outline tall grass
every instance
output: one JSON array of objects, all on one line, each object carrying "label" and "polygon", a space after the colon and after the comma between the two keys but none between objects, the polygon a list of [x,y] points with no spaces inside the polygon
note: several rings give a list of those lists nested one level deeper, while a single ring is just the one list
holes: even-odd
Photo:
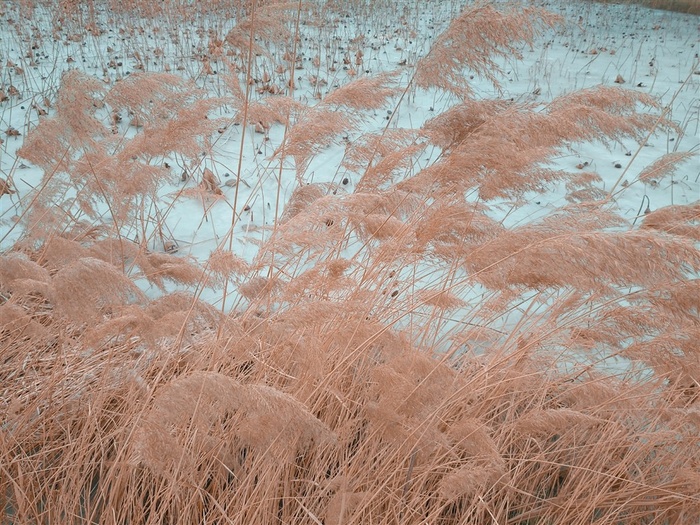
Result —
[{"label": "tall grass", "polygon": [[[619,88],[595,88],[562,96],[545,105],[474,97],[466,68],[498,85],[497,56],[515,53],[558,19],[540,9],[473,5],[461,10],[403,86],[392,75],[362,76],[309,104],[295,97],[291,83],[270,94],[272,75],[253,80],[256,51],[295,40],[303,5],[263,6],[254,2],[239,6],[240,24],[217,42],[226,70],[217,98],[173,74],[141,72],[112,85],[75,71],[62,75],[51,113],[26,134],[20,156],[43,170],[44,177],[16,220],[22,236],[0,254],[0,507],[7,524],[99,523],[376,524],[590,524],[694,523],[700,520],[700,369],[700,204],[670,206],[647,213],[631,225],[616,213],[614,195],[602,191],[595,171],[570,173],[546,168],[548,160],[572,143],[633,138],[643,143],[649,134],[675,127],[652,97]],[[184,198],[199,198],[205,208],[224,198],[216,174],[202,165],[220,131],[237,123],[249,133],[283,127],[283,137],[271,157],[281,171],[292,164],[299,182],[286,206],[281,201],[253,262],[231,253],[239,215],[206,260],[196,261],[177,254],[163,217]],[[421,89],[451,94],[456,103],[418,129],[387,128],[348,143],[341,168],[357,182],[350,191],[344,183],[309,184],[308,164],[377,109],[415,95]],[[569,204],[534,222],[507,228],[501,210],[513,210],[554,183],[566,184]],[[175,158],[188,170],[189,183],[169,205],[160,196],[174,178],[165,161]],[[673,153],[641,174],[637,185],[669,176],[688,156]],[[199,298],[206,287],[228,296],[226,308],[216,308]],[[283,76],[297,64],[294,46],[280,65]],[[269,86],[261,100],[251,96],[255,85]],[[427,165],[420,161],[428,151],[440,153]],[[360,2],[346,8],[362,14],[367,6]],[[132,4],[140,15],[154,3]],[[161,291],[146,295],[145,282]],[[78,4],[61,2],[67,13]]]}]

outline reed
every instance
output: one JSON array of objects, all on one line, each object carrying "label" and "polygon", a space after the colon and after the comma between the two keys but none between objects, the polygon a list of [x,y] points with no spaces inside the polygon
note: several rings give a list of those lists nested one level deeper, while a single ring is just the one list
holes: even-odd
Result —
[{"label": "reed", "polygon": [[[111,85],[74,70],[60,79],[53,113],[27,132],[19,155],[45,173],[16,224],[23,235],[0,253],[0,506],[3,524],[160,524],[164,523],[291,524],[589,524],[694,523],[700,521],[700,404],[700,204],[676,205],[649,212],[633,224],[621,218],[595,172],[547,169],[547,162],[571,143],[636,139],[676,126],[652,97],[619,87],[598,87],[558,97],[545,105],[474,97],[465,68],[499,85],[495,59],[531,42],[559,19],[541,10],[478,4],[462,9],[403,86],[391,75],[361,76],[308,104],[293,89],[252,100],[254,51],[294,35],[303,5],[236,4],[245,22],[219,42],[229,66],[217,97],[172,73],[143,71]],[[215,203],[225,201],[220,177],[201,160],[215,156],[217,135],[235,125],[285,131],[270,157],[272,166],[293,167],[298,185],[248,262],[229,249],[241,218],[237,215],[208,258],[199,260],[179,254],[168,232],[168,211],[190,198],[202,203],[206,219]],[[340,166],[357,184],[310,183],[309,163],[380,109],[419,91],[430,90],[455,97],[453,105],[417,129],[386,128],[349,142]],[[531,196],[558,183],[568,187],[568,203],[539,220],[509,227],[497,210],[519,208]],[[669,154],[640,174],[638,184],[670,177],[691,155]],[[188,184],[165,204],[162,190],[180,176],[164,165],[174,157],[187,167]],[[226,309],[201,299],[205,288],[228,296]],[[93,3],[60,2],[59,10],[92,13]],[[151,1],[114,4],[145,14]],[[280,79],[298,63],[293,53],[285,57]],[[181,4],[164,2],[159,7],[175,17]],[[476,24],[482,29],[479,40],[463,38]],[[427,151],[439,152],[429,164],[418,162]],[[218,9],[228,3],[209,1],[199,9]]]}]

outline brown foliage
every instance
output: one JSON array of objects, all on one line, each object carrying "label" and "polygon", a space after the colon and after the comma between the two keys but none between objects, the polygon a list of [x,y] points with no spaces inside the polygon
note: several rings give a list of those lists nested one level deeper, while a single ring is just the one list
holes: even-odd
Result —
[{"label": "brown foliage", "polygon": [[[160,160],[169,154],[184,156],[201,176],[199,193],[223,193],[215,174],[198,162],[219,122],[208,115],[221,103],[173,76],[139,74],[108,88],[75,72],[63,76],[55,114],[31,129],[19,154],[46,172],[24,221],[25,237],[0,255],[0,506],[4,518],[21,523],[219,523],[372,524],[693,523],[700,520],[700,416],[700,294],[699,205],[672,206],[647,213],[637,229],[620,218],[611,200],[602,200],[597,173],[553,171],[542,166],[574,142],[638,139],[672,124],[644,110],[657,108],[651,97],[617,88],[595,88],[560,97],[545,106],[471,98],[465,68],[496,82],[495,61],[554,20],[537,8],[504,13],[480,3],[459,15],[419,65],[413,84],[457,93],[461,101],[417,130],[389,128],[348,143],[342,167],[358,177],[358,185],[302,183],[309,161],[398,93],[391,76],[363,77],[337,89],[313,107],[287,96],[248,102],[233,71],[227,80],[237,121],[287,127],[275,159],[294,157],[299,183],[253,261],[245,261],[220,242],[202,266],[187,257],[153,250],[168,227],[158,207],[159,189],[170,173]],[[256,52],[256,37],[280,43],[289,36],[285,5],[237,7],[240,21],[225,39],[238,52]],[[515,211],[528,197],[564,180],[574,203],[516,227],[508,227],[497,204]],[[141,125],[132,138],[115,137],[97,116],[101,105],[136,117]],[[687,154],[668,154],[639,175],[641,182],[672,174]],[[203,287],[220,288],[236,298],[228,313],[199,299]],[[440,150],[431,164],[414,162],[427,147]],[[173,2],[152,9],[172,14]]]},{"label": "brown foliage", "polygon": [[414,79],[416,86],[424,89],[434,87],[453,93],[461,98],[466,98],[471,95],[471,89],[464,73],[465,69],[471,69],[476,75],[488,80],[498,87],[501,70],[495,61],[496,57],[520,57],[519,43],[531,44],[537,35],[544,27],[554,24],[559,20],[542,9],[529,7],[520,10],[500,11],[493,6],[480,1],[474,5],[468,7],[452,21],[448,29],[440,34],[427,55],[419,60]]}]

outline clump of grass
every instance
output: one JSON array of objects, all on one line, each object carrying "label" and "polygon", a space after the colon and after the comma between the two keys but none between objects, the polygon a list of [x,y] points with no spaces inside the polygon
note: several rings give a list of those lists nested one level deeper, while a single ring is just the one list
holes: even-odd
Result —
[{"label": "clump of grass", "polygon": [[[419,66],[411,85],[402,92],[389,76],[355,80],[311,107],[289,97],[253,103],[232,66],[228,99],[213,99],[172,75],[142,73],[108,88],[75,73],[66,76],[59,91],[56,114],[29,132],[21,156],[44,168],[44,179],[17,227],[25,228],[21,240],[0,255],[0,505],[7,523],[222,523],[375,524],[692,523],[700,520],[698,445],[700,262],[697,205],[673,206],[647,214],[636,229],[620,218],[595,173],[575,174],[545,168],[546,161],[571,142],[644,138],[674,124],[643,110],[658,108],[652,98],[618,88],[597,88],[563,96],[546,105],[475,99],[455,70],[467,66],[492,79],[488,58],[515,39],[528,43],[551,18],[541,11],[495,10],[480,5],[466,8]],[[274,160],[293,159],[300,184],[251,263],[226,250],[234,225],[207,260],[195,262],[144,240],[164,234],[167,213],[146,212],[158,207],[158,189],[169,174],[159,166],[172,153],[194,166],[223,122],[204,116],[226,103],[245,127],[251,114],[266,115],[286,128]],[[391,129],[362,136],[347,147],[343,165],[359,181],[351,192],[332,184],[305,184],[309,160],[386,99],[407,95],[410,89],[439,89],[460,97],[456,104],[418,129]],[[560,180],[569,184],[569,204],[537,222],[509,228],[496,216],[496,206],[518,209],[527,197]],[[104,105],[140,122],[138,128],[117,138],[98,116]],[[487,26],[476,50],[448,45],[473,18]],[[668,176],[687,155],[665,156],[639,178]],[[231,296],[231,312],[223,312],[198,298],[206,286]],[[215,199],[216,179],[210,170],[196,190],[202,199]],[[441,152],[429,166],[411,162],[431,147]],[[162,290],[149,299],[138,286],[144,279]],[[248,14],[250,40],[259,29],[254,10]],[[625,363],[616,373],[607,366],[616,359]]]}]

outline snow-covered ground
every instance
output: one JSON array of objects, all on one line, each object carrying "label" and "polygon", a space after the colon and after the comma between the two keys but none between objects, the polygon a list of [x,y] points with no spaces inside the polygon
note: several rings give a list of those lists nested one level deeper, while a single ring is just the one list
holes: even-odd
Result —
[{"label": "snow-covered ground", "polygon": [[[700,170],[697,158],[683,164],[674,177],[651,185],[635,181],[640,171],[667,152],[700,150],[700,50],[698,17],[634,6],[551,0],[539,4],[564,17],[565,23],[545,33],[532,48],[524,46],[522,58],[505,61],[501,90],[475,77],[472,86],[477,96],[546,103],[559,95],[595,85],[616,85],[655,96],[679,130],[653,136],[642,146],[634,143],[578,144],[554,160],[555,167],[573,171],[584,168],[599,173],[605,191],[615,188],[619,213],[632,223],[644,210],[700,201]],[[13,2],[6,2],[0,18],[0,85],[7,99],[0,103],[0,178],[10,180],[16,193],[0,196],[0,252],[9,249],[22,233],[20,218],[31,202],[33,189],[40,186],[43,172],[16,155],[25,137],[46,112],[50,117],[62,72],[76,68],[103,81],[107,87],[137,71],[169,71],[183,75],[215,95],[222,95],[224,83],[216,59],[204,60],[212,42],[226,34],[236,23],[222,17],[194,21],[191,26],[173,26],[167,19],[135,20],[105,11],[97,12],[97,32],[67,25],[57,30],[50,10],[38,7],[32,19],[23,19]],[[284,137],[284,127],[274,124],[262,133],[232,125],[214,137],[214,146],[197,165],[185,165],[176,157],[159,160],[172,171],[172,180],[160,189],[161,200],[145,225],[153,234],[155,220],[160,221],[161,233],[175,244],[179,253],[205,260],[218,244],[228,245],[228,231],[234,222],[232,248],[235,254],[249,261],[254,259],[259,241],[269,234],[264,227],[274,223],[278,188],[283,203],[299,183],[293,163],[272,156]],[[396,70],[399,85],[407,84],[415,64],[459,9],[454,2],[397,2],[371,17],[324,10],[322,21],[305,12],[300,20],[293,98],[310,106],[335,88],[361,76]],[[346,144],[364,132],[395,127],[416,128],[456,102],[445,94],[412,90],[366,118],[362,127],[317,154],[303,175],[304,183],[333,183],[342,191],[352,191],[356,179],[341,166]],[[504,223],[512,225],[534,220],[565,204],[563,183],[514,211],[504,206]],[[277,50],[271,46],[272,57],[256,57],[253,99],[271,95],[257,92],[267,85],[283,91],[289,85],[288,72],[273,69]],[[205,167],[215,174],[223,196],[209,201],[181,194],[183,189],[196,187]],[[202,297],[216,304],[221,291],[206,291]],[[162,238],[152,235],[152,250],[163,250]],[[136,132],[123,122],[118,129],[128,138]],[[180,175],[186,170],[196,174],[183,183]],[[138,230],[120,232],[135,239]],[[218,116],[228,118],[225,105]],[[426,166],[435,158],[420,159]]]}]

